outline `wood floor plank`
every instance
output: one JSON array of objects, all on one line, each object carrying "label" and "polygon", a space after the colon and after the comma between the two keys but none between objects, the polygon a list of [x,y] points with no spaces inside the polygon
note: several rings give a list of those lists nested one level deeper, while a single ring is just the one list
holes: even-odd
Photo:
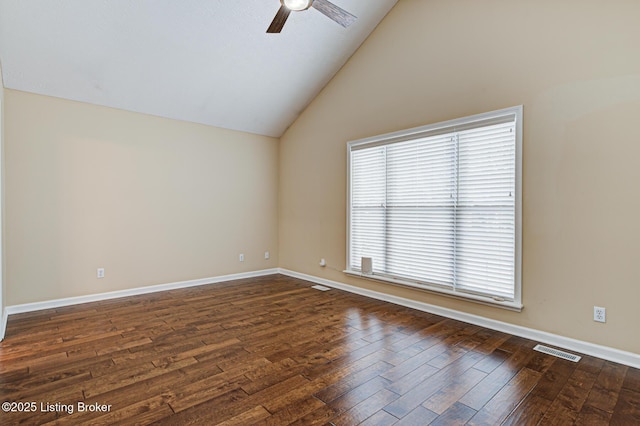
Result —
[{"label": "wood floor plank", "polygon": [[640,391],[640,369],[629,368],[626,373],[625,378],[623,382],[622,388],[634,391]]},{"label": "wood floor plank", "polygon": [[0,362],[0,374],[22,369],[27,367],[31,370],[38,367],[43,368],[56,365],[59,362],[65,362],[68,358],[67,352],[63,350],[64,351],[52,353],[47,355],[36,354],[24,355],[19,358]]},{"label": "wood floor plank", "polygon": [[289,405],[272,414],[256,423],[256,425],[273,426],[277,426],[289,424],[294,422],[308,414],[325,406],[323,402],[313,397],[310,397]]},{"label": "wood floor plank", "polygon": [[[464,425],[468,424],[468,422],[476,413],[476,411],[466,405],[456,402],[443,413],[434,420],[430,425],[435,426]],[[498,424],[500,423],[485,423],[488,425]]]},{"label": "wood floor plank", "polygon": [[452,406],[464,395],[478,383],[485,378],[488,374],[471,367],[463,373],[456,376],[446,385],[426,400],[422,405],[433,412],[438,414],[442,414]]},{"label": "wood floor plank", "polygon": [[295,380],[297,382],[296,386],[283,386],[283,391],[281,392],[275,393],[266,400],[263,405],[272,413],[274,413],[283,409],[289,405],[302,401],[311,396],[320,389],[326,386],[326,382],[318,380],[314,381],[310,381],[302,376],[296,376],[282,383]]},{"label": "wood floor plank", "polygon": [[168,417],[164,417],[152,424],[159,425],[173,426],[180,425],[215,425],[239,415],[247,410],[249,406],[256,406],[251,403],[246,403],[247,395],[240,389],[234,389],[219,395],[200,404],[195,405],[174,414]]},{"label": "wood floor plank", "polygon": [[549,368],[543,375],[538,383],[532,392],[532,396],[538,396],[550,401],[554,401],[579,364],[560,359],[556,359]]},{"label": "wood floor plank", "polygon": [[378,352],[384,349],[384,344],[379,342],[369,343],[361,347],[359,342],[364,342],[361,340],[357,340],[354,345],[354,349],[350,352],[345,353],[337,358],[333,359],[330,363],[315,366],[305,373],[305,376],[312,380],[327,374],[335,372],[343,368],[347,368],[352,372],[363,368],[381,360]]},{"label": "wood floor plank", "polygon": [[526,348],[519,348],[502,364],[491,373],[484,378],[481,382],[461,398],[460,402],[478,411],[501,390],[523,367],[534,354]]},{"label": "wood floor plank", "polygon": [[552,402],[544,398],[530,394],[510,413],[503,423],[503,426],[528,426],[539,425],[541,421]]},{"label": "wood floor plank", "polygon": [[[379,376],[391,367],[390,365],[383,361],[379,361],[360,370],[357,370],[352,373],[345,376],[338,381],[324,388],[313,396],[327,403],[334,401],[334,400],[362,384],[367,382]],[[347,373],[353,370],[344,368],[342,371]],[[384,384],[387,385],[388,381]]]},{"label": "wood floor plank", "polygon": [[611,421],[612,413],[606,412],[592,406],[584,405],[576,419],[575,424],[581,425],[598,426],[605,425],[609,425]]},{"label": "wood floor plank", "polygon": [[523,368],[486,404],[471,419],[468,423],[470,425],[486,425],[501,424],[512,411],[531,390],[535,386],[539,379],[541,373],[531,370],[527,368]]},{"label": "wood floor plank", "polygon": [[28,400],[31,396],[36,395],[50,391],[54,391],[85,382],[91,379],[91,374],[88,372],[74,374],[72,373],[52,376],[48,375],[29,375],[23,380],[13,382],[9,385],[2,386],[1,390],[4,400]]},{"label": "wood floor plank", "polygon": [[387,405],[391,403],[398,398],[398,395],[386,389],[382,389],[370,397],[359,403],[352,408],[337,417],[332,422],[338,425],[356,425],[361,423]]},{"label": "wood floor plank", "polygon": [[94,398],[98,395],[118,389],[122,389],[132,384],[165,374],[171,371],[182,368],[189,365],[197,363],[196,358],[187,358],[177,362],[157,367],[150,363],[141,364],[130,368],[124,369],[86,381],[83,385],[85,398]]},{"label": "wood floor plank", "polygon": [[286,358],[281,361],[264,365],[244,374],[251,381],[242,387],[248,394],[252,394],[258,391],[266,388],[281,381],[284,376],[288,374],[290,375],[286,378],[299,374],[305,368],[290,358]]},{"label": "wood floor plank", "polygon": [[296,426],[307,426],[326,425],[330,425],[332,420],[338,415],[337,411],[333,408],[327,405],[324,405],[299,419],[291,423],[291,425]]},{"label": "wood floor plank", "polygon": [[380,410],[359,424],[365,426],[389,426],[393,425],[397,423],[398,419],[384,411]]},{"label": "wood floor plank", "polygon": [[327,404],[336,409],[337,412],[342,413],[350,410],[355,406],[367,400],[380,391],[384,389],[389,382],[385,379],[379,376],[377,376],[363,383]]},{"label": "wood floor plank", "polygon": [[252,409],[233,417],[218,424],[221,426],[243,426],[249,424],[254,424],[269,417],[271,415],[263,406],[257,406]]},{"label": "wood floor plank", "polygon": [[194,406],[213,399],[234,390],[239,390],[248,379],[240,372],[231,371],[219,373],[205,379],[190,383],[174,391],[175,395],[170,399],[169,404],[174,412],[180,412]]},{"label": "wood floor plank", "polygon": [[597,413],[601,411],[608,413],[612,413],[614,409],[619,396],[628,367],[618,364],[610,362],[605,362],[603,367],[584,405],[583,410],[587,409],[592,413]]},{"label": "wood floor plank", "polygon": [[592,388],[597,378],[603,363],[602,361],[589,357],[584,357],[563,388],[551,405],[542,420],[544,424],[554,425],[573,424],[576,420],[588,395]]},{"label": "wood floor plank", "polygon": [[454,377],[466,371],[479,361],[483,356],[474,352],[469,352],[464,356],[445,367],[432,376],[423,381],[411,390],[405,393],[383,409],[396,417],[401,418],[406,415],[452,381]]},{"label": "wood floor plank", "polygon": [[586,356],[577,364],[533,351],[534,341],[337,290],[321,292],[311,289],[312,283],[279,274],[58,308],[9,316],[5,341],[0,342],[0,401],[111,405],[109,412],[47,411],[0,413],[0,424],[102,424],[215,425],[250,424],[273,425],[372,425],[483,424],[528,425],[549,424],[640,425],[640,370]]},{"label": "wood floor plank", "polygon": [[392,382],[388,388],[398,394],[403,395],[409,392],[420,384],[440,371],[440,370],[426,363],[421,366]]},{"label": "wood floor plank", "polygon": [[510,353],[497,349],[485,355],[484,359],[477,363],[474,368],[480,371],[484,372],[488,374],[492,372],[507,359],[510,355]]},{"label": "wood floor plank", "polygon": [[613,413],[611,417],[611,424],[620,425],[636,425],[640,424],[640,391],[635,391],[624,387],[621,391]]},{"label": "wood floor plank", "polygon": [[422,406],[418,406],[397,422],[394,426],[422,426],[430,424],[434,420],[439,417],[438,414],[431,411],[427,409]]}]

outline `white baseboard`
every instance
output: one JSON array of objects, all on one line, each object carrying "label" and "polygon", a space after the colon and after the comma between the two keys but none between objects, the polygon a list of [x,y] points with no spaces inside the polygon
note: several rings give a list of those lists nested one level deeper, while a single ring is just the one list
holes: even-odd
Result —
[{"label": "white baseboard", "polygon": [[269,275],[278,274],[277,268],[263,270],[232,274],[214,277],[192,280],[148,286],[116,291],[103,293],[38,302],[15,305],[5,307],[5,318],[4,325],[8,315],[61,307],[79,304],[132,296],[177,289],[217,283],[240,279],[251,278]]},{"label": "white baseboard", "polygon": [[413,300],[395,296],[342,283],[280,268],[278,272],[285,275],[353,293],[379,300],[388,302],[418,310],[465,322],[552,345],[569,350],[630,366],[636,368],[640,368],[640,354],[634,353],[550,333],[491,319]]}]

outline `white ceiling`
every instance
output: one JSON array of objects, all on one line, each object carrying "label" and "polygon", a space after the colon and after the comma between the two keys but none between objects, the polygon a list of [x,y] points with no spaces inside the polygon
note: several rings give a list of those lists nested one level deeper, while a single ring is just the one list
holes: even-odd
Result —
[{"label": "white ceiling", "polygon": [[337,5],[357,16],[358,20],[348,28],[344,29],[314,9],[292,13],[281,34],[265,34],[280,5],[279,0],[0,0],[0,55],[5,87],[35,93],[270,136],[280,136],[361,44],[398,0],[331,0]]}]

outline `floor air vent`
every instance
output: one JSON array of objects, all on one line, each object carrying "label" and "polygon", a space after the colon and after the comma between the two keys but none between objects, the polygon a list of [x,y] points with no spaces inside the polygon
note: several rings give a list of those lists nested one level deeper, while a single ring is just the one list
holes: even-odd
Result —
[{"label": "floor air vent", "polygon": [[326,291],[331,290],[329,289],[331,288],[320,285],[313,285],[311,288],[322,291]]},{"label": "floor air vent", "polygon": [[538,344],[534,348],[534,350],[547,354],[571,361],[578,362],[582,357],[569,353],[563,351]]}]

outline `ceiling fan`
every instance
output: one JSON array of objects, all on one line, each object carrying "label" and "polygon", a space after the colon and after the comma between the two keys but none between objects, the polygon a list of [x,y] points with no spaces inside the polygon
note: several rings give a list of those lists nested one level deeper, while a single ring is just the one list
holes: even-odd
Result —
[{"label": "ceiling fan", "polygon": [[303,11],[312,7],[345,28],[354,22],[358,18],[327,0],[280,0],[281,6],[271,24],[267,30],[267,33],[280,33],[291,11]]}]

